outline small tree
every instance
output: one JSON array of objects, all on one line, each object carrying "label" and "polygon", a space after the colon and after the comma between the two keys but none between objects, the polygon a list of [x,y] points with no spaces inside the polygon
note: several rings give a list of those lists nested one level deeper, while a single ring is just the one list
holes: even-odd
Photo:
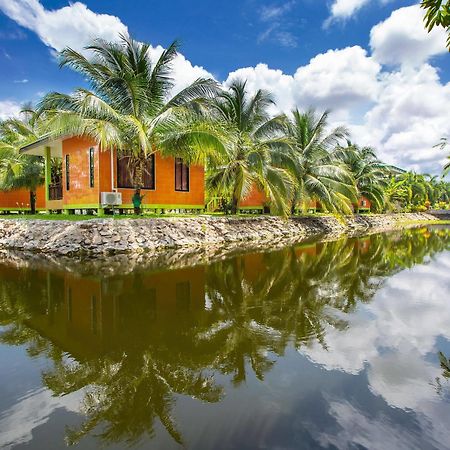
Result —
[{"label": "small tree", "polygon": [[44,181],[44,163],[42,158],[36,156],[32,156],[20,153],[19,149],[23,146],[38,139],[40,135],[41,120],[32,109],[27,109],[22,111],[22,118],[13,118],[0,122],[0,188],[4,190],[8,190],[24,188],[28,189],[30,194],[30,209],[33,215],[36,211],[36,190]]}]

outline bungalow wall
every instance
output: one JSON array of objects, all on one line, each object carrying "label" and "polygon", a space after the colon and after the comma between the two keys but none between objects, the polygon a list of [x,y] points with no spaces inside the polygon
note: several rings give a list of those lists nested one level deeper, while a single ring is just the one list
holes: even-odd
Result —
[{"label": "bungalow wall", "polygon": [[[0,210],[28,210],[30,207],[30,195],[29,190],[23,188],[9,191],[0,191]],[[36,209],[45,209],[45,189],[43,185],[37,188],[36,193]]]},{"label": "bungalow wall", "polygon": [[248,195],[243,199],[239,202],[239,207],[245,209],[251,209],[253,208],[258,209],[262,209],[267,202],[267,198],[264,192],[258,189],[256,185],[253,184]]}]

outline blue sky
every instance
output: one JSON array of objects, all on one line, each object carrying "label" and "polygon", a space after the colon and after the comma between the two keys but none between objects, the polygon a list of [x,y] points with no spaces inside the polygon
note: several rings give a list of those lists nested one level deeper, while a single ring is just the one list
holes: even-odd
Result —
[{"label": "blue sky", "polygon": [[[184,57],[177,67],[176,74],[180,87],[201,75],[210,75],[225,83],[232,76],[248,77],[250,88],[271,88],[277,97],[280,109],[315,107],[319,109],[331,108],[333,123],[347,123],[358,143],[375,145],[383,157],[415,169],[438,171],[441,157],[431,147],[442,136],[450,133],[450,116],[445,105],[450,103],[450,56],[445,50],[444,31],[426,35],[421,26],[421,13],[414,0],[297,0],[263,1],[250,0],[221,2],[176,0],[169,3],[160,1],[89,0],[81,2],[25,0],[0,0],[0,116],[16,113],[23,101],[36,101],[49,90],[69,91],[84,81],[68,69],[59,70],[54,53],[67,45],[80,49],[95,35],[117,40],[118,32],[127,32],[137,39],[151,43],[155,48],[159,45],[166,46],[175,38],[180,39]],[[432,127],[429,137],[424,138],[424,129]]]}]

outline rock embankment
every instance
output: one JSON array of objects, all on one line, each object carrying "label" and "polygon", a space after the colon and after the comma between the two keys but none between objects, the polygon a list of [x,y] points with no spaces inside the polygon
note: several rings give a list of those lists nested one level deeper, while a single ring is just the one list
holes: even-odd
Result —
[{"label": "rock embankment", "polygon": [[131,219],[95,219],[83,221],[56,221],[8,219],[0,220],[0,249],[14,249],[63,255],[103,255],[108,254],[153,252],[157,250],[191,247],[237,245],[271,245],[282,242],[290,243],[317,236],[338,236],[342,234],[357,234],[369,231],[382,231],[416,223],[438,221],[436,217],[422,213],[415,214],[371,215],[348,217],[341,220],[331,216],[312,216],[287,219],[266,216],[246,218],[200,216],[189,218]]}]

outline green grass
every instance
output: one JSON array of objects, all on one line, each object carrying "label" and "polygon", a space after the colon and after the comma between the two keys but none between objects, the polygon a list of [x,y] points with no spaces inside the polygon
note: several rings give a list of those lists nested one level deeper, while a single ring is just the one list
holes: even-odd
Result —
[{"label": "green grass", "polygon": [[[247,218],[262,217],[262,214],[254,214],[248,213],[233,215],[226,215],[222,213],[185,214],[175,213],[156,214],[152,213],[146,213],[142,215],[108,215],[102,216],[74,214],[53,214],[41,213],[33,215],[29,214],[16,214],[0,214],[0,220],[5,219],[30,220],[43,220],[66,221],[83,221],[97,219],[132,220],[140,220],[150,218],[170,218],[207,216],[212,217],[236,217],[244,219]],[[429,225],[435,224],[444,225],[450,225],[450,220],[423,221],[411,220],[405,220],[398,223],[402,225],[416,224]],[[345,219],[329,213],[305,213],[307,214],[297,215],[293,217],[334,217],[341,221]]]},{"label": "green grass", "polygon": [[261,217],[261,214],[253,214],[247,213],[234,216],[227,216],[222,213],[185,214],[177,213],[168,213],[162,214],[146,213],[142,215],[127,214],[119,215],[106,215],[102,216],[92,215],[70,214],[46,214],[43,213],[39,214],[0,214],[0,220],[4,219],[27,220],[43,220],[66,221],[81,221],[97,219],[103,219],[126,220],[128,219],[139,220],[151,218],[192,217],[204,216],[217,217],[238,217],[242,218]]}]

